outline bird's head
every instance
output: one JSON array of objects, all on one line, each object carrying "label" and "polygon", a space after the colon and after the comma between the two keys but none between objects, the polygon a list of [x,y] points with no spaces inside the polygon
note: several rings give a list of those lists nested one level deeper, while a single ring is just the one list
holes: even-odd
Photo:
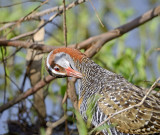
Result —
[{"label": "bird's head", "polygon": [[82,78],[82,74],[81,73],[77,71],[77,69],[75,65],[75,61],[77,61],[77,59],[80,63],[83,58],[83,57],[87,57],[79,51],[75,49],[69,48],[59,48],[57,49],[56,49],[50,52],[47,57],[46,62],[46,68],[50,75],[52,75],[52,76],[61,78],[62,77],[67,77]]}]

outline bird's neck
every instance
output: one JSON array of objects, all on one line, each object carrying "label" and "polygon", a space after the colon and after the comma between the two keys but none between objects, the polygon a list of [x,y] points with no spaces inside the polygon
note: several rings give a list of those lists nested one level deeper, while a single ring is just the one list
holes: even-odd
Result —
[{"label": "bird's neck", "polygon": [[83,94],[89,95],[90,95],[90,96],[98,91],[100,86],[101,86],[102,80],[104,79],[104,75],[106,78],[108,74],[109,75],[113,74],[113,73],[105,69],[104,69],[97,64],[95,62],[88,58],[86,58],[80,63],[81,62],[77,62],[76,67],[79,72],[82,73],[83,77],[82,79],[78,79],[78,84],[79,98],[80,98],[85,95]]}]

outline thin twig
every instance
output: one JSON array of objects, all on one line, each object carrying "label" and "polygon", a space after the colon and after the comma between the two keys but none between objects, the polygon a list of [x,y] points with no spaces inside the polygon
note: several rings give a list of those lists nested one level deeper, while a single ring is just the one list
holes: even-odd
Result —
[{"label": "thin twig", "polygon": [[26,72],[25,72],[24,76],[21,87],[21,91],[22,93],[26,82],[26,81],[28,74],[30,71],[31,66],[34,61],[33,60],[36,55],[33,55],[33,52],[32,55],[31,59],[28,63],[26,68]]},{"label": "thin twig", "polygon": [[160,88],[160,83],[157,83],[156,88]]},{"label": "thin twig", "polygon": [[[30,32],[25,33],[11,39],[14,40],[15,40],[29,36],[31,36],[38,32],[40,29],[49,23],[56,17],[59,15],[61,15],[63,12],[63,8],[62,10],[58,10],[60,11],[58,12],[49,18],[49,20],[45,22],[45,23],[41,25],[36,29]],[[69,4],[66,8],[66,10],[70,10],[68,9],[75,7],[77,4],[77,2],[76,2]],[[85,3],[85,0],[83,0],[80,2],[84,1]]]},{"label": "thin twig", "polygon": [[[4,74],[5,81],[4,79],[4,91],[3,102],[5,105],[6,97],[6,92],[7,82],[6,75],[7,77],[6,66],[6,61],[4,60],[4,56],[3,47],[1,47],[2,60],[3,64]],[[5,51],[5,48],[4,49]]]},{"label": "thin twig", "polygon": [[69,99],[70,98],[73,105],[74,109],[78,110],[78,104],[77,100],[78,102],[77,97],[75,87],[76,78],[73,78],[69,80],[67,85],[68,85],[67,89]]},{"label": "thin twig", "polygon": [[29,89],[25,92],[19,95],[14,97],[14,99],[1,106],[0,107],[0,113],[1,113],[5,110],[16,104],[21,101],[25,99],[29,96],[33,94],[39,90],[40,89],[44,87],[45,86],[54,79],[55,79],[55,78],[49,75],[49,76],[46,77],[40,81],[33,87]]},{"label": "thin twig", "polygon": [[18,20],[14,26],[15,27],[12,27],[10,31],[6,33],[4,37],[8,35],[11,31],[13,31],[14,28],[22,22],[24,22],[22,21],[26,19],[24,18],[26,18],[30,15],[32,14],[39,8],[43,5],[47,3],[49,1],[47,0],[43,2],[33,10],[21,19]]},{"label": "thin twig", "polygon": [[[24,19],[23,18],[20,19],[21,21],[23,19],[23,21],[31,20],[45,15],[56,11],[59,12],[57,11],[62,11],[63,9],[63,5],[59,6],[58,6],[48,9],[45,10],[37,13],[31,14]],[[74,7],[87,1],[88,0],[77,0],[73,2],[66,6],[66,10],[67,10]],[[4,30],[5,29],[14,25],[15,25],[16,22],[9,22],[11,23],[5,24],[2,28],[1,26],[0,31]]]},{"label": "thin twig", "polygon": [[142,105],[152,90],[156,87],[158,82],[160,81],[160,76],[153,84],[142,99],[141,102],[140,102],[137,104],[136,104],[124,109],[112,114],[105,120],[95,127],[90,133],[91,134],[94,130],[95,132],[95,129],[101,126],[111,119],[113,117],[116,115],[129,110],[135,107],[138,107]]},{"label": "thin twig", "polygon": [[[15,40],[29,36],[31,36],[38,32],[39,30],[49,23],[56,17],[59,15],[61,15],[63,12],[63,10],[58,10],[60,11],[50,17],[49,20],[44,23],[34,30],[30,32],[25,33],[11,39],[14,40]],[[68,9],[69,9],[69,8],[68,7]]]},{"label": "thin twig", "polygon": [[[65,0],[63,0],[63,25],[64,39],[64,44],[67,48],[67,31],[66,18],[66,9]],[[69,135],[68,125],[68,121],[66,119],[65,122],[65,134],[68,135]],[[66,116],[67,112],[67,104],[68,106],[67,102],[67,98],[66,97],[65,104],[66,102],[66,107],[64,109],[64,113]],[[68,93],[66,90],[65,94],[67,97],[67,93]],[[68,83],[68,78],[67,80],[67,85]],[[68,85],[67,86],[68,88]]]},{"label": "thin twig", "polygon": [[[65,121],[65,134],[68,135],[69,135],[68,124],[67,118]],[[67,109],[68,103],[66,98],[65,102],[66,106],[64,108],[63,106],[64,111],[64,115],[67,115]],[[67,82],[67,88],[65,93],[67,96],[68,98],[68,78],[66,78]]]},{"label": "thin twig", "polygon": [[16,55],[16,53],[20,51],[22,48],[23,47],[19,47],[19,48],[15,50],[12,54],[4,58],[4,60],[5,62],[12,57]]},{"label": "thin twig", "polygon": [[[126,33],[127,33],[132,30],[147,22],[148,22],[152,19],[156,17],[160,14],[160,6],[157,6],[157,7],[149,11],[148,11],[139,17],[136,18],[128,23],[125,24],[115,29],[96,36],[91,37],[77,44],[73,44],[68,46],[73,48],[77,47],[77,49],[87,49],[87,53],[86,51],[87,56],[91,57],[92,56],[101,49],[102,46],[106,43],[116,38],[121,36]],[[20,46],[24,48],[30,48],[38,50],[42,50],[44,52],[49,52],[54,49],[58,47],[54,46],[49,46],[42,44],[41,45],[39,44],[28,43],[28,42],[17,40],[19,41],[4,40],[0,40],[0,46],[12,46],[16,47]],[[63,46],[62,44],[61,46]]]},{"label": "thin twig", "polygon": [[10,76],[6,75],[6,76],[16,87],[19,91],[20,93],[21,89],[20,88],[14,81]]},{"label": "thin twig", "polygon": [[[92,57],[93,56],[100,50],[103,45],[109,41],[110,41],[118,37],[119,37],[128,32],[145,23],[149,21],[155,17],[157,17],[160,13],[160,6],[157,6],[157,7],[149,11],[148,11],[142,15],[127,23],[119,27],[115,28],[115,29],[105,33],[98,36],[96,37],[98,38],[94,44],[88,49],[87,49],[86,53],[88,53],[88,57]],[[91,43],[93,43],[92,41]]]},{"label": "thin twig", "polygon": [[102,27],[104,27],[104,25],[101,20],[96,9],[91,0],[89,0],[96,14],[96,16],[98,19]]},{"label": "thin twig", "polygon": [[156,48],[155,51],[160,51],[160,48]]},{"label": "thin twig", "polygon": [[46,135],[51,135],[52,133],[53,128],[57,127],[58,126],[64,122],[67,118],[67,115],[65,115],[57,121],[52,123],[51,122],[47,122],[47,126]]},{"label": "thin twig", "polygon": [[34,30],[26,33],[24,33],[13,38],[10,40],[15,40],[29,36],[33,36],[35,34],[42,28],[49,23],[57,16],[61,14],[62,14],[63,11],[61,11],[57,13],[50,17],[49,20],[44,23]]},{"label": "thin twig", "polygon": [[68,96],[67,95],[67,91],[66,91],[63,98],[62,103],[63,105],[66,101]]},{"label": "thin twig", "polygon": [[16,41],[8,40],[0,40],[0,46],[6,46],[19,47],[28,48],[36,50],[40,50],[44,52],[49,52],[54,49],[58,48],[58,46],[51,46],[43,44],[35,43],[30,42],[26,41],[14,40]]},{"label": "thin twig", "polygon": [[0,6],[0,8],[5,8],[15,6],[21,4],[32,2],[41,2],[42,3],[44,1],[25,1],[23,2],[19,2],[8,5],[2,6]]},{"label": "thin twig", "polygon": [[49,35],[50,37],[54,39],[57,43],[62,44],[63,44],[63,43],[59,37],[55,37],[57,36],[53,33],[51,33],[45,30],[45,34]]},{"label": "thin twig", "polygon": [[64,44],[67,48],[67,31],[66,18],[66,11],[65,0],[63,0],[63,24],[64,38]]}]

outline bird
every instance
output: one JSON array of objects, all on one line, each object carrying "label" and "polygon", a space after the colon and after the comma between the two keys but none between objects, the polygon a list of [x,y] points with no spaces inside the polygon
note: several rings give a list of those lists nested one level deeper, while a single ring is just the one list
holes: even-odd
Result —
[{"label": "bird", "polygon": [[[49,53],[46,59],[46,68],[49,74],[57,78],[72,77],[77,78],[77,82],[78,86],[77,87],[79,99],[78,100],[78,108],[80,113],[82,117],[86,122],[89,117],[91,118],[91,124],[96,127],[101,123],[105,121],[109,116],[119,111],[139,103],[145,95],[146,89],[137,86],[129,82],[122,76],[103,68],[97,64],[91,59],[89,58],[83,53],[76,49],[70,48],[61,47],[53,50]],[[103,129],[102,132],[105,135],[124,135],[151,134],[160,133],[160,91],[150,93],[146,99],[141,106],[135,107],[123,112],[116,115],[107,121],[107,125],[115,125],[110,127],[107,129]],[[90,117],[87,113],[87,109],[92,106]]]}]

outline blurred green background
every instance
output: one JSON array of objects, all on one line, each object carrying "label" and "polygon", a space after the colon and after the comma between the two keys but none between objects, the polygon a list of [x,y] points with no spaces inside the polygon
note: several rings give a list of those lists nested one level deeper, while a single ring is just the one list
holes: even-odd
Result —
[{"label": "blurred green background", "polygon": [[[160,74],[160,51],[155,50],[160,47],[160,17],[156,17],[156,18],[124,35],[105,44],[101,50],[92,58],[96,63],[105,68],[122,75],[129,81],[141,87],[149,87]],[[89,1],[79,5],[71,9],[66,12],[67,19],[68,39],[68,44],[78,43],[88,38],[108,31],[120,26],[150,10],[159,5],[159,0],[114,0],[92,0],[93,3],[105,27],[101,26]],[[21,88],[26,69],[26,49],[23,48],[16,52],[14,56],[7,59],[5,68],[2,61],[2,57],[8,58],[17,48],[9,47],[5,48],[1,46],[0,61],[0,105],[2,105],[4,101],[4,93],[6,93],[7,100],[13,99],[19,92],[17,86]],[[66,88],[66,79],[57,79],[44,88],[47,92],[45,100],[46,106],[46,121],[54,121],[59,119],[63,113],[63,108],[61,104]],[[17,2],[23,2],[20,0],[0,0],[0,23],[0,27],[4,26],[5,23],[15,21],[29,13],[41,3],[35,0],[13,6],[3,7],[5,5],[11,5]],[[8,132],[7,121],[11,120],[24,122],[25,121],[31,125],[36,123],[37,117],[36,111],[32,108],[33,102],[33,96],[30,96],[26,101],[26,109],[24,114],[19,116],[19,106],[18,104],[4,112],[0,117],[0,134],[6,133]],[[44,37],[45,44],[55,46],[61,46],[64,44],[63,31],[63,16],[58,16],[50,23],[45,26],[45,39]],[[11,30],[8,28],[0,32],[0,37],[6,36],[7,40],[24,33],[34,30],[39,25],[39,19],[36,20],[27,21],[16,27],[13,31],[8,34],[5,34]],[[62,1],[58,0],[50,0],[49,2],[37,10],[37,12],[56,6],[62,5]],[[69,99],[68,102],[68,114],[72,114],[73,108]],[[24,87],[24,91],[31,87],[28,77]],[[44,67],[44,60],[43,58],[42,77],[48,75]],[[53,13],[41,17],[47,21]],[[77,129],[71,118],[71,129]],[[16,84],[16,85],[5,76],[5,72]],[[66,5],[72,2],[71,0],[66,0]],[[30,38],[24,38],[22,40],[26,41]],[[43,54],[45,59],[47,54]],[[5,89],[5,79],[7,84]]]}]

